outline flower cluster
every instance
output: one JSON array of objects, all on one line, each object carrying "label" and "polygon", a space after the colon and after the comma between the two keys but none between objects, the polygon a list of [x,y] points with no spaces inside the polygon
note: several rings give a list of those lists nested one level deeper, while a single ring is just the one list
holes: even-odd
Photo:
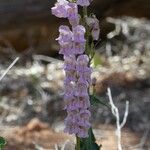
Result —
[{"label": "flower cluster", "polygon": [[[65,105],[65,109],[67,112],[67,116],[65,120],[65,126],[66,124],[65,132],[69,133],[70,134],[75,134],[79,137],[83,138],[88,137],[88,131],[90,127],[91,126],[89,121],[90,119],[91,114],[89,110],[90,105],[89,96],[89,87],[91,83],[91,74],[92,70],[89,66],[89,58],[85,53],[85,49],[86,41],[85,36],[86,30],[84,26],[80,25],[79,26],[80,16],[78,13],[78,5],[83,6],[87,6],[89,5],[91,0],[78,0],[75,2],[70,2],[66,0],[57,0],[57,2],[53,8],[52,9],[52,14],[60,18],[66,18],[68,19],[70,24],[71,24],[72,29],[65,25],[61,25],[59,28],[59,37],[55,40],[57,40],[60,46],[60,50],[59,53],[63,55],[65,63],[64,64],[64,68],[66,76],[64,82],[65,92],[64,97]],[[96,25],[98,24],[94,24],[91,20],[89,26],[91,26],[91,21],[92,23],[92,27],[93,33],[97,26]],[[94,38],[92,39],[97,39],[97,35],[94,34]]]}]

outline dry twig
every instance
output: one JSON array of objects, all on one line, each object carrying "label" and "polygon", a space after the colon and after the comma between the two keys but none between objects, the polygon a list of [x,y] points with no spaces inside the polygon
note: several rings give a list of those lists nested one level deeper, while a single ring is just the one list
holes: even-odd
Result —
[{"label": "dry twig", "polygon": [[0,77],[0,81],[3,79],[8,72],[16,63],[19,59],[19,57],[17,57],[10,65],[4,72]]},{"label": "dry twig", "polygon": [[116,130],[117,142],[118,150],[122,150],[121,139],[121,130],[125,124],[127,119],[129,108],[129,101],[126,101],[126,107],[125,112],[122,123],[120,123],[120,117],[118,109],[114,104],[112,97],[110,87],[109,89],[108,87],[107,92],[109,99],[111,107],[112,114],[114,115],[116,119],[116,123],[117,129]]}]

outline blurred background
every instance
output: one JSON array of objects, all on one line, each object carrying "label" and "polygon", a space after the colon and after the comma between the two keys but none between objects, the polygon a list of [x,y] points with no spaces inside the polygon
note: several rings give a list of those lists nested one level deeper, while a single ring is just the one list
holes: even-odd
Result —
[{"label": "blurred background", "polygon": [[[62,133],[64,127],[63,120],[66,114],[63,110],[63,82],[64,74],[62,70],[63,66],[62,57],[58,54],[59,46],[55,40],[58,35],[58,27],[62,24],[66,24],[67,20],[63,19],[59,19],[51,15],[51,7],[54,6],[55,0],[0,0],[0,74],[2,74],[5,70],[16,57],[20,58],[16,64],[8,73],[0,83],[0,134],[6,138],[7,142],[6,150],[12,149],[17,150],[26,149],[24,150],[45,149],[50,150],[57,146],[61,148],[67,139],[74,141],[73,137]],[[101,32],[99,41],[95,43],[96,49],[96,54],[93,63],[96,67],[92,76],[97,78],[96,90],[97,94],[104,102],[108,102],[108,98],[106,92],[107,87],[111,87],[113,98],[115,103],[118,107],[120,112],[120,117],[123,118],[126,99],[130,102],[128,119],[123,131],[123,145],[124,149],[133,150],[150,150],[150,0],[93,0],[88,12],[94,13],[100,21]],[[91,108],[93,112],[92,120],[98,142],[102,144],[104,150],[109,150],[111,145],[112,150],[116,150],[115,133],[115,118],[113,117],[109,108],[99,105]],[[69,150],[73,147],[73,143],[69,142],[70,146]]]}]

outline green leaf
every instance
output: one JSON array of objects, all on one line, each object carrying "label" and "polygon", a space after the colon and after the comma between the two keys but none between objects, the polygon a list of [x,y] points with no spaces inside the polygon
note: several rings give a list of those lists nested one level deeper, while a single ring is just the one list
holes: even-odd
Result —
[{"label": "green leaf", "polygon": [[92,128],[90,128],[89,131],[89,137],[84,139],[81,139],[81,145],[80,143],[81,148],[79,149],[84,150],[100,150],[100,147],[102,146],[98,146],[98,143],[97,145],[96,140],[92,130]]},{"label": "green leaf", "polygon": [[0,137],[0,150],[2,150],[6,144],[6,142],[4,138],[2,137]]},{"label": "green leaf", "polygon": [[109,108],[110,108],[110,107],[107,102],[103,99],[99,97],[94,95],[90,95],[90,101],[91,105],[94,105],[92,106],[99,104],[100,104]]},{"label": "green leaf", "polygon": [[92,65],[93,67],[97,67],[97,66],[102,64],[101,58],[99,53],[95,53],[93,58],[92,61]]}]

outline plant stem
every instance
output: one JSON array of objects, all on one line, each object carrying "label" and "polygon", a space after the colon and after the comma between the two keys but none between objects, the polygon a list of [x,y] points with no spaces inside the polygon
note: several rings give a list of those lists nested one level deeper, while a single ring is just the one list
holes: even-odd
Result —
[{"label": "plant stem", "polygon": [[87,16],[88,18],[87,7],[83,7],[83,25],[85,26],[86,32],[86,36],[85,34],[86,40],[86,54],[89,55],[90,54],[89,43],[89,30],[88,26],[86,22]]},{"label": "plant stem", "polygon": [[80,139],[77,135],[76,137],[76,144],[77,142],[76,146],[76,150],[80,150]]}]

